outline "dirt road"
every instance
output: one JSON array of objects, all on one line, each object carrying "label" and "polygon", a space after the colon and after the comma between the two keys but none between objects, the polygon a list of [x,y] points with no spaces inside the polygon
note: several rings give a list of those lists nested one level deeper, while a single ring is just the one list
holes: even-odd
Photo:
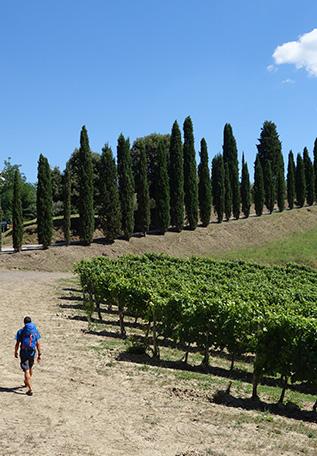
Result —
[{"label": "dirt road", "polygon": [[[289,426],[289,420],[274,417],[276,429],[288,428],[287,435],[279,431],[274,434],[271,422],[259,421],[257,413],[235,410],[209,403],[205,396],[189,397],[172,394],[175,381],[172,377],[162,375],[156,376],[139,366],[114,361],[107,355],[101,355],[88,348],[101,342],[100,336],[82,333],[87,324],[80,320],[67,318],[66,309],[61,309],[59,296],[64,285],[61,281],[69,278],[71,274],[37,272],[5,271],[0,273],[0,285],[1,297],[0,318],[2,333],[1,341],[0,420],[0,456],[35,454],[46,456],[72,456],[87,455],[96,456],[129,455],[147,456],[166,455],[282,455],[317,454],[316,440],[308,437],[301,424],[293,423]],[[43,363],[34,370],[34,396],[29,398],[21,387],[22,377],[17,360],[13,358],[14,336],[25,314],[31,315],[42,333],[43,353]],[[182,389],[182,383],[176,385]]]}]

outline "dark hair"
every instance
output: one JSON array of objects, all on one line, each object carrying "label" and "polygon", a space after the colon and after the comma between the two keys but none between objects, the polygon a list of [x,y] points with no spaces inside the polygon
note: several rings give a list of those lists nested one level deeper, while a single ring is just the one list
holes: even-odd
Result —
[{"label": "dark hair", "polygon": [[24,319],[24,324],[31,323],[31,318],[28,316],[27,315]]}]

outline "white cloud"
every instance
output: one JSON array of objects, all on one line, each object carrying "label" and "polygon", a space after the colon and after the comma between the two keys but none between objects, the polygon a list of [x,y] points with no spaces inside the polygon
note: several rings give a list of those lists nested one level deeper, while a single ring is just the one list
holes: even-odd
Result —
[{"label": "white cloud", "polygon": [[277,67],[275,65],[271,64],[266,67],[266,68],[268,72],[273,73],[271,72],[275,72],[277,71]]},{"label": "white cloud", "polygon": [[288,78],[284,80],[283,79],[282,84],[295,84],[295,80]]},{"label": "white cloud", "polygon": [[303,68],[311,75],[317,77],[317,30],[316,28],[311,31],[300,36],[297,41],[293,41],[285,43],[277,47],[274,52],[273,55],[274,60],[277,65],[284,64],[293,64],[299,69]]}]

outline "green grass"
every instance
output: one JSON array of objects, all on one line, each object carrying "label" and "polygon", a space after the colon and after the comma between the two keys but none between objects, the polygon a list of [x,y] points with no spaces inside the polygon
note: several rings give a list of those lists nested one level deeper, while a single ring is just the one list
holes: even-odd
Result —
[{"label": "green grass", "polygon": [[108,338],[108,339],[98,343],[99,344],[91,345],[89,348],[101,354],[105,354],[110,350],[124,350],[125,346],[125,342],[121,339],[114,339]]},{"label": "green grass", "polygon": [[317,268],[317,259],[316,255],[317,247],[317,229],[304,232],[292,235],[283,240],[274,241],[260,247],[250,247],[245,249],[226,252],[214,256],[218,258],[229,259],[239,259],[259,262],[265,264],[284,264],[289,262],[293,262]]}]

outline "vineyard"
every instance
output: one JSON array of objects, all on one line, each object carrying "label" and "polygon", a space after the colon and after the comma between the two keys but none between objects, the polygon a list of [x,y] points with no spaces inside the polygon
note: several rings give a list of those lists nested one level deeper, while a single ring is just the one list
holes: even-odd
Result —
[{"label": "vineyard", "polygon": [[151,350],[154,358],[160,359],[160,342],[169,340],[183,347],[185,363],[188,358],[188,353],[193,346],[202,353],[203,364],[208,365],[211,349],[224,350],[230,355],[232,371],[236,359],[244,354],[253,354],[253,400],[258,398],[257,388],[264,374],[281,377],[282,387],[280,402],[283,400],[288,383],[304,382],[315,388],[317,372],[317,272],[309,268],[290,264],[284,267],[268,267],[240,261],[217,261],[200,258],[180,259],[163,255],[148,254],[141,256],[127,256],[112,260],[102,257],[82,261],[76,265],[76,272],[79,276],[84,296],[85,307],[89,322],[95,309],[101,318],[101,304],[117,310],[122,337],[126,338],[125,314],[145,322],[145,348]]}]

